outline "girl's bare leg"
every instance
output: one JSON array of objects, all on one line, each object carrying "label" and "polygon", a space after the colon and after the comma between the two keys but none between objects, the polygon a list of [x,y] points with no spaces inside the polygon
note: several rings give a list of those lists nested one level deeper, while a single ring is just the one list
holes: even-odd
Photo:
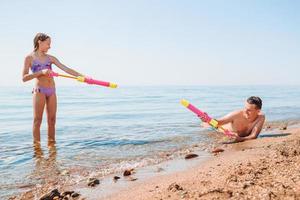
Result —
[{"label": "girl's bare leg", "polygon": [[46,102],[47,115],[48,129],[48,145],[55,143],[55,127],[56,119],[57,103],[57,99],[56,94],[50,95],[52,96],[47,97]]},{"label": "girl's bare leg", "polygon": [[46,98],[44,94],[40,93],[34,93],[33,96],[33,119],[34,117],[33,124],[33,135],[34,143],[39,142],[40,142],[40,128],[42,121],[43,113],[46,100]]}]

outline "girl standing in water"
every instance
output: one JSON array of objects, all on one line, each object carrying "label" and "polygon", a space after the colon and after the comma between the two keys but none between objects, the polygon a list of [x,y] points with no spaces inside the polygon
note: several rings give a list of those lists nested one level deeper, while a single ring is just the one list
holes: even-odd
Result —
[{"label": "girl standing in water", "polygon": [[[24,64],[23,73],[23,82],[30,81],[28,80],[36,79],[35,86],[32,92],[33,96],[33,137],[34,143],[40,142],[40,127],[42,120],[44,108],[46,107],[47,118],[48,126],[48,143],[55,143],[55,128],[57,105],[57,98],[55,92],[55,84],[54,79],[50,75],[52,69],[51,65],[54,64],[59,68],[69,74],[75,76],[84,76],[74,70],[67,67],[63,64],[56,58],[48,54],[47,53],[50,48],[51,42],[51,38],[47,35],[43,33],[38,33],[34,39],[34,48],[33,52],[26,56]],[[29,75],[29,70],[33,71]]]}]

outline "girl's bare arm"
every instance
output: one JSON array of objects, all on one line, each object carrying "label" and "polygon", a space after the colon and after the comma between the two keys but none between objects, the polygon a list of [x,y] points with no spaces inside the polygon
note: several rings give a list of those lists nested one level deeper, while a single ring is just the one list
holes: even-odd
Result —
[{"label": "girl's bare arm", "polygon": [[56,58],[54,56],[50,56],[50,58],[51,62],[57,66],[59,68],[69,74],[75,76],[85,76],[76,71],[70,68],[69,68],[63,64]]},{"label": "girl's bare arm", "polygon": [[31,64],[32,59],[31,56],[27,56],[25,59],[24,64],[22,76],[23,83],[24,82],[31,80],[40,76],[44,75],[43,71],[40,71],[35,73],[29,74],[29,71]]}]

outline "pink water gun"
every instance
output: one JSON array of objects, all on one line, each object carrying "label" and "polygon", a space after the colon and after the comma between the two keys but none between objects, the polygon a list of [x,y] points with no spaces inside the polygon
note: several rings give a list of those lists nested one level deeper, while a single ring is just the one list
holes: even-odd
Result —
[{"label": "pink water gun", "polygon": [[52,77],[62,77],[74,79],[80,82],[85,82],[85,83],[98,85],[112,88],[117,88],[117,84],[109,82],[102,81],[93,79],[88,77],[78,76],[78,77],[66,75],[60,74],[55,72],[51,72],[50,75]]},{"label": "pink water gun", "polygon": [[209,116],[204,112],[197,108],[186,100],[184,99],[182,99],[181,102],[182,105],[186,107],[198,116],[200,117],[203,122],[207,123],[215,129],[220,131],[222,132],[227,136],[234,136],[234,134],[230,131],[226,129],[221,126],[218,126],[218,121],[214,119]]}]

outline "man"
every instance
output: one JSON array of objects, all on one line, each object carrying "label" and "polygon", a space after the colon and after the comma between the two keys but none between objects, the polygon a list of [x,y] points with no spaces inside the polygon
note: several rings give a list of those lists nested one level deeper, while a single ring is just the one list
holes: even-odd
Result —
[{"label": "man", "polygon": [[250,96],[245,103],[245,105],[244,109],[235,111],[230,113],[227,115],[219,119],[217,119],[218,123],[218,126],[223,126],[223,128],[227,129],[232,132],[233,132],[235,139],[236,142],[240,142],[257,138],[263,127],[263,125],[265,121],[265,116],[262,112],[261,110],[262,106],[262,100],[258,97],[254,96]]}]

